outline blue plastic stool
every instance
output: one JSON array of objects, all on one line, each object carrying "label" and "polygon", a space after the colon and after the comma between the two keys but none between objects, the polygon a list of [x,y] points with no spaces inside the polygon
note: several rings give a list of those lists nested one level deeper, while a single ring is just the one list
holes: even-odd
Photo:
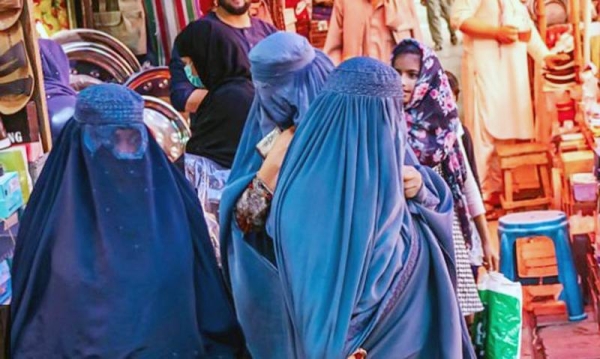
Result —
[{"label": "blue plastic stool", "polygon": [[517,281],[515,257],[516,239],[534,236],[544,236],[550,238],[554,243],[558,269],[558,278],[563,287],[563,291],[570,321],[580,321],[587,317],[584,311],[581,291],[578,284],[577,273],[573,261],[569,238],[567,217],[562,211],[531,211],[506,215],[499,219],[498,233],[500,240],[500,271],[504,276],[512,281]]}]

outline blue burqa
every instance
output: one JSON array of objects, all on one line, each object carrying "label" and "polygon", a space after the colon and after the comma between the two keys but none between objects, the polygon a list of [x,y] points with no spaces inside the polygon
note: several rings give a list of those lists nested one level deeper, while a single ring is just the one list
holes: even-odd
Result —
[{"label": "blue burqa", "polygon": [[44,39],[38,39],[43,74],[44,78],[44,90],[45,88],[48,115],[51,127],[51,134],[54,141],[66,123],[73,115],[75,107],[76,97],[76,92],[71,88],[69,80],[70,70],[69,60],[62,48],[60,44],[52,40]]},{"label": "blue burqa", "polygon": [[293,125],[300,126],[310,104],[321,90],[334,66],[327,56],[312,47],[304,37],[291,33],[280,32],[269,36],[258,44],[250,53],[252,77],[256,90],[254,100],[233,165],[227,186],[223,193],[220,207],[221,241],[223,268],[230,280],[238,318],[246,336],[247,345],[254,358],[292,358],[291,345],[287,340],[282,314],[285,310],[281,291],[276,274],[273,270],[273,250],[272,241],[264,231],[245,234],[238,228],[233,212],[237,201],[264,162],[254,147],[262,138],[276,127],[284,129]]},{"label": "blue burqa", "polygon": [[244,342],[218,268],[201,209],[194,192],[184,177],[168,160],[143,123],[143,100],[139,95],[119,85],[97,85],[79,93],[74,119],[67,123],[49,157],[23,217],[14,256],[11,349],[14,358],[234,358],[244,349]]},{"label": "blue burqa", "polygon": [[270,266],[272,283],[279,283],[282,299],[265,297],[263,301],[281,301],[285,310],[280,328],[291,345],[284,358],[346,358],[360,347],[366,349],[370,358],[473,358],[459,309],[448,264],[452,265],[451,237],[439,238],[434,233],[451,233],[453,209],[451,195],[438,175],[429,178],[439,190],[436,194],[440,201],[435,213],[415,203],[406,204],[401,178],[406,142],[406,128],[402,116],[401,80],[392,68],[372,59],[356,58],[345,62],[332,73],[324,89],[314,102],[296,133],[279,176],[267,229],[273,240],[276,264]]}]

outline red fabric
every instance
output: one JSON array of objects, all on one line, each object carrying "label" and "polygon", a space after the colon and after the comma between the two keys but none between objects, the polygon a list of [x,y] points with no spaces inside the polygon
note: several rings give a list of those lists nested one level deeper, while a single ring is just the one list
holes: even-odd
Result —
[{"label": "red fabric", "polygon": [[570,31],[571,29],[571,25],[569,24],[563,24],[559,25],[555,25],[551,26],[547,29],[546,40],[546,44],[550,49],[553,48],[556,43],[562,34]]},{"label": "red fabric", "polygon": [[179,25],[179,29],[182,30],[187,24],[186,16],[184,12],[184,6],[183,2],[174,2],[174,6],[178,23]]},{"label": "red fabric", "polygon": [[[164,10],[161,1],[156,1],[156,16],[160,25],[158,27],[160,32],[163,49],[169,49],[171,44],[169,44],[166,26],[162,20],[165,19]],[[170,62],[170,53],[166,50],[164,55],[166,63]]]},{"label": "red fabric", "polygon": [[213,5],[213,1],[211,0],[200,0],[200,6],[203,14],[207,14],[212,9]]},{"label": "red fabric", "polygon": [[564,122],[570,120],[574,120],[575,116],[575,103],[572,99],[571,101],[564,103],[557,103],[556,106],[557,111],[558,115],[558,120],[561,126],[562,126]]}]

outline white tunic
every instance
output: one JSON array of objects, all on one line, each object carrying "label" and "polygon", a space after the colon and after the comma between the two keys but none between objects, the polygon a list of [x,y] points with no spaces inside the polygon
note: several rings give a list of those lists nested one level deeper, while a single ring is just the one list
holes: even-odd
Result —
[{"label": "white tunic", "polygon": [[533,115],[527,60],[528,52],[538,64],[543,64],[543,59],[549,52],[530,18],[524,5],[518,0],[455,0],[452,13],[452,24],[458,29],[466,19],[475,17],[493,26],[512,25],[521,28],[529,27],[532,31],[529,43],[519,42],[503,46],[495,40],[473,38],[465,33],[464,38],[464,49],[462,67],[462,89],[465,123],[469,129],[484,129],[496,139],[529,139],[534,136]]}]

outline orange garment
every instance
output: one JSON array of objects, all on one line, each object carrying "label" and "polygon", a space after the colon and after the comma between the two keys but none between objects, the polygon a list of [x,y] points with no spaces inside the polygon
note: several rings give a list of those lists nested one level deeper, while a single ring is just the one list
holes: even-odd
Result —
[{"label": "orange garment", "polygon": [[360,56],[366,56],[374,58],[386,63],[390,62],[391,54],[395,45],[405,38],[414,38],[421,41],[422,36],[414,2],[409,0],[345,0],[335,0],[330,26],[324,48],[324,52],[331,58],[336,65],[349,58]]}]

